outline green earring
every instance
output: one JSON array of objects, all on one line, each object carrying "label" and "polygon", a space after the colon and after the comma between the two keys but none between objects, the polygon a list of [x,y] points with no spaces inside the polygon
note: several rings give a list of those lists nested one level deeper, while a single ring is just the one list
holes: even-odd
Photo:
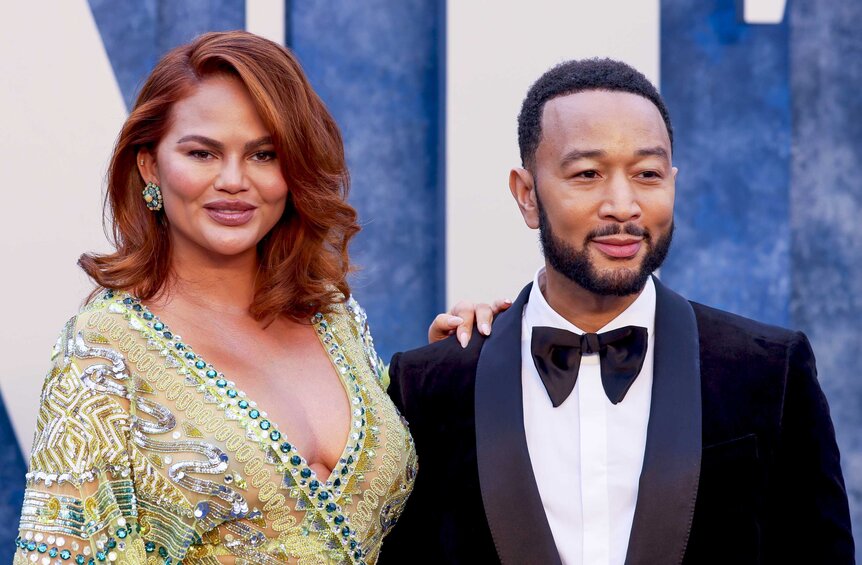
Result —
[{"label": "green earring", "polygon": [[152,182],[148,182],[142,192],[143,198],[148,209],[154,212],[161,210],[163,206],[163,199],[160,187]]}]

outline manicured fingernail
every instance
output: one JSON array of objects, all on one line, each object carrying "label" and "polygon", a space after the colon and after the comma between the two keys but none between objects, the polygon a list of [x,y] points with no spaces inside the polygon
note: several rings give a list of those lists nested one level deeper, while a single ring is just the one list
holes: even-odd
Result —
[{"label": "manicured fingernail", "polygon": [[469,337],[466,332],[462,332],[458,334],[458,339],[462,347],[462,348],[466,348],[469,342]]},{"label": "manicured fingernail", "polygon": [[512,300],[508,299],[504,299],[503,302],[510,305],[512,304]]},{"label": "manicured fingernail", "polygon": [[490,335],[490,327],[487,323],[483,323],[480,325],[480,329],[481,333],[487,336]]},{"label": "manicured fingernail", "polygon": [[463,323],[463,319],[461,317],[453,316],[448,319],[448,324],[451,326],[455,326],[459,325]]}]

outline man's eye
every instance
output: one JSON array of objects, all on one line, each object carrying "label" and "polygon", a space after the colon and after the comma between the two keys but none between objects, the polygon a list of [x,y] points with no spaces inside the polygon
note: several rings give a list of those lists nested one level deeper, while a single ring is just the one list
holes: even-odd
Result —
[{"label": "man's eye", "polygon": [[660,179],[661,175],[656,171],[644,171],[639,174],[642,178],[653,180],[654,179]]},{"label": "man's eye", "polygon": [[261,151],[253,154],[252,158],[257,161],[266,162],[271,161],[276,159],[278,157],[274,151]]},{"label": "man's eye", "polygon": [[575,177],[585,178],[590,179],[598,178],[598,172],[594,170],[587,170],[576,174]]}]

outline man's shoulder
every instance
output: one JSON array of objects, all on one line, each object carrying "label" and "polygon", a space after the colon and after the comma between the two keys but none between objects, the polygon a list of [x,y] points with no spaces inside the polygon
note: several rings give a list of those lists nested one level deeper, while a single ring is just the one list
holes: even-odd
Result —
[{"label": "man's shoulder", "polygon": [[696,317],[699,331],[703,333],[713,334],[718,333],[725,335],[729,339],[751,340],[752,339],[779,344],[786,344],[797,340],[800,332],[759,321],[713,307],[690,301]]},{"label": "man's shoulder", "polygon": [[420,373],[428,375],[443,371],[449,373],[474,372],[486,337],[474,331],[468,346],[464,349],[454,335],[423,347],[395,354],[392,361],[393,368],[399,372],[410,373]]},{"label": "man's shoulder", "polygon": [[778,326],[765,323],[715,308],[691,302],[697,322],[702,363],[712,364],[729,370],[734,367],[746,371],[756,368],[769,372],[776,371],[782,374],[786,369],[786,364],[795,351],[808,358],[812,355],[808,341],[803,333]]}]

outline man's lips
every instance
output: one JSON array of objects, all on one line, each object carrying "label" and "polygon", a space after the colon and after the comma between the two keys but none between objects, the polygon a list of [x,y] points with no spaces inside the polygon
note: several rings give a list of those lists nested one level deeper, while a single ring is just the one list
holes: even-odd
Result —
[{"label": "man's lips", "polygon": [[601,252],[610,257],[620,259],[625,259],[633,257],[639,252],[643,241],[641,238],[625,237],[603,237],[596,238],[591,241]]}]

